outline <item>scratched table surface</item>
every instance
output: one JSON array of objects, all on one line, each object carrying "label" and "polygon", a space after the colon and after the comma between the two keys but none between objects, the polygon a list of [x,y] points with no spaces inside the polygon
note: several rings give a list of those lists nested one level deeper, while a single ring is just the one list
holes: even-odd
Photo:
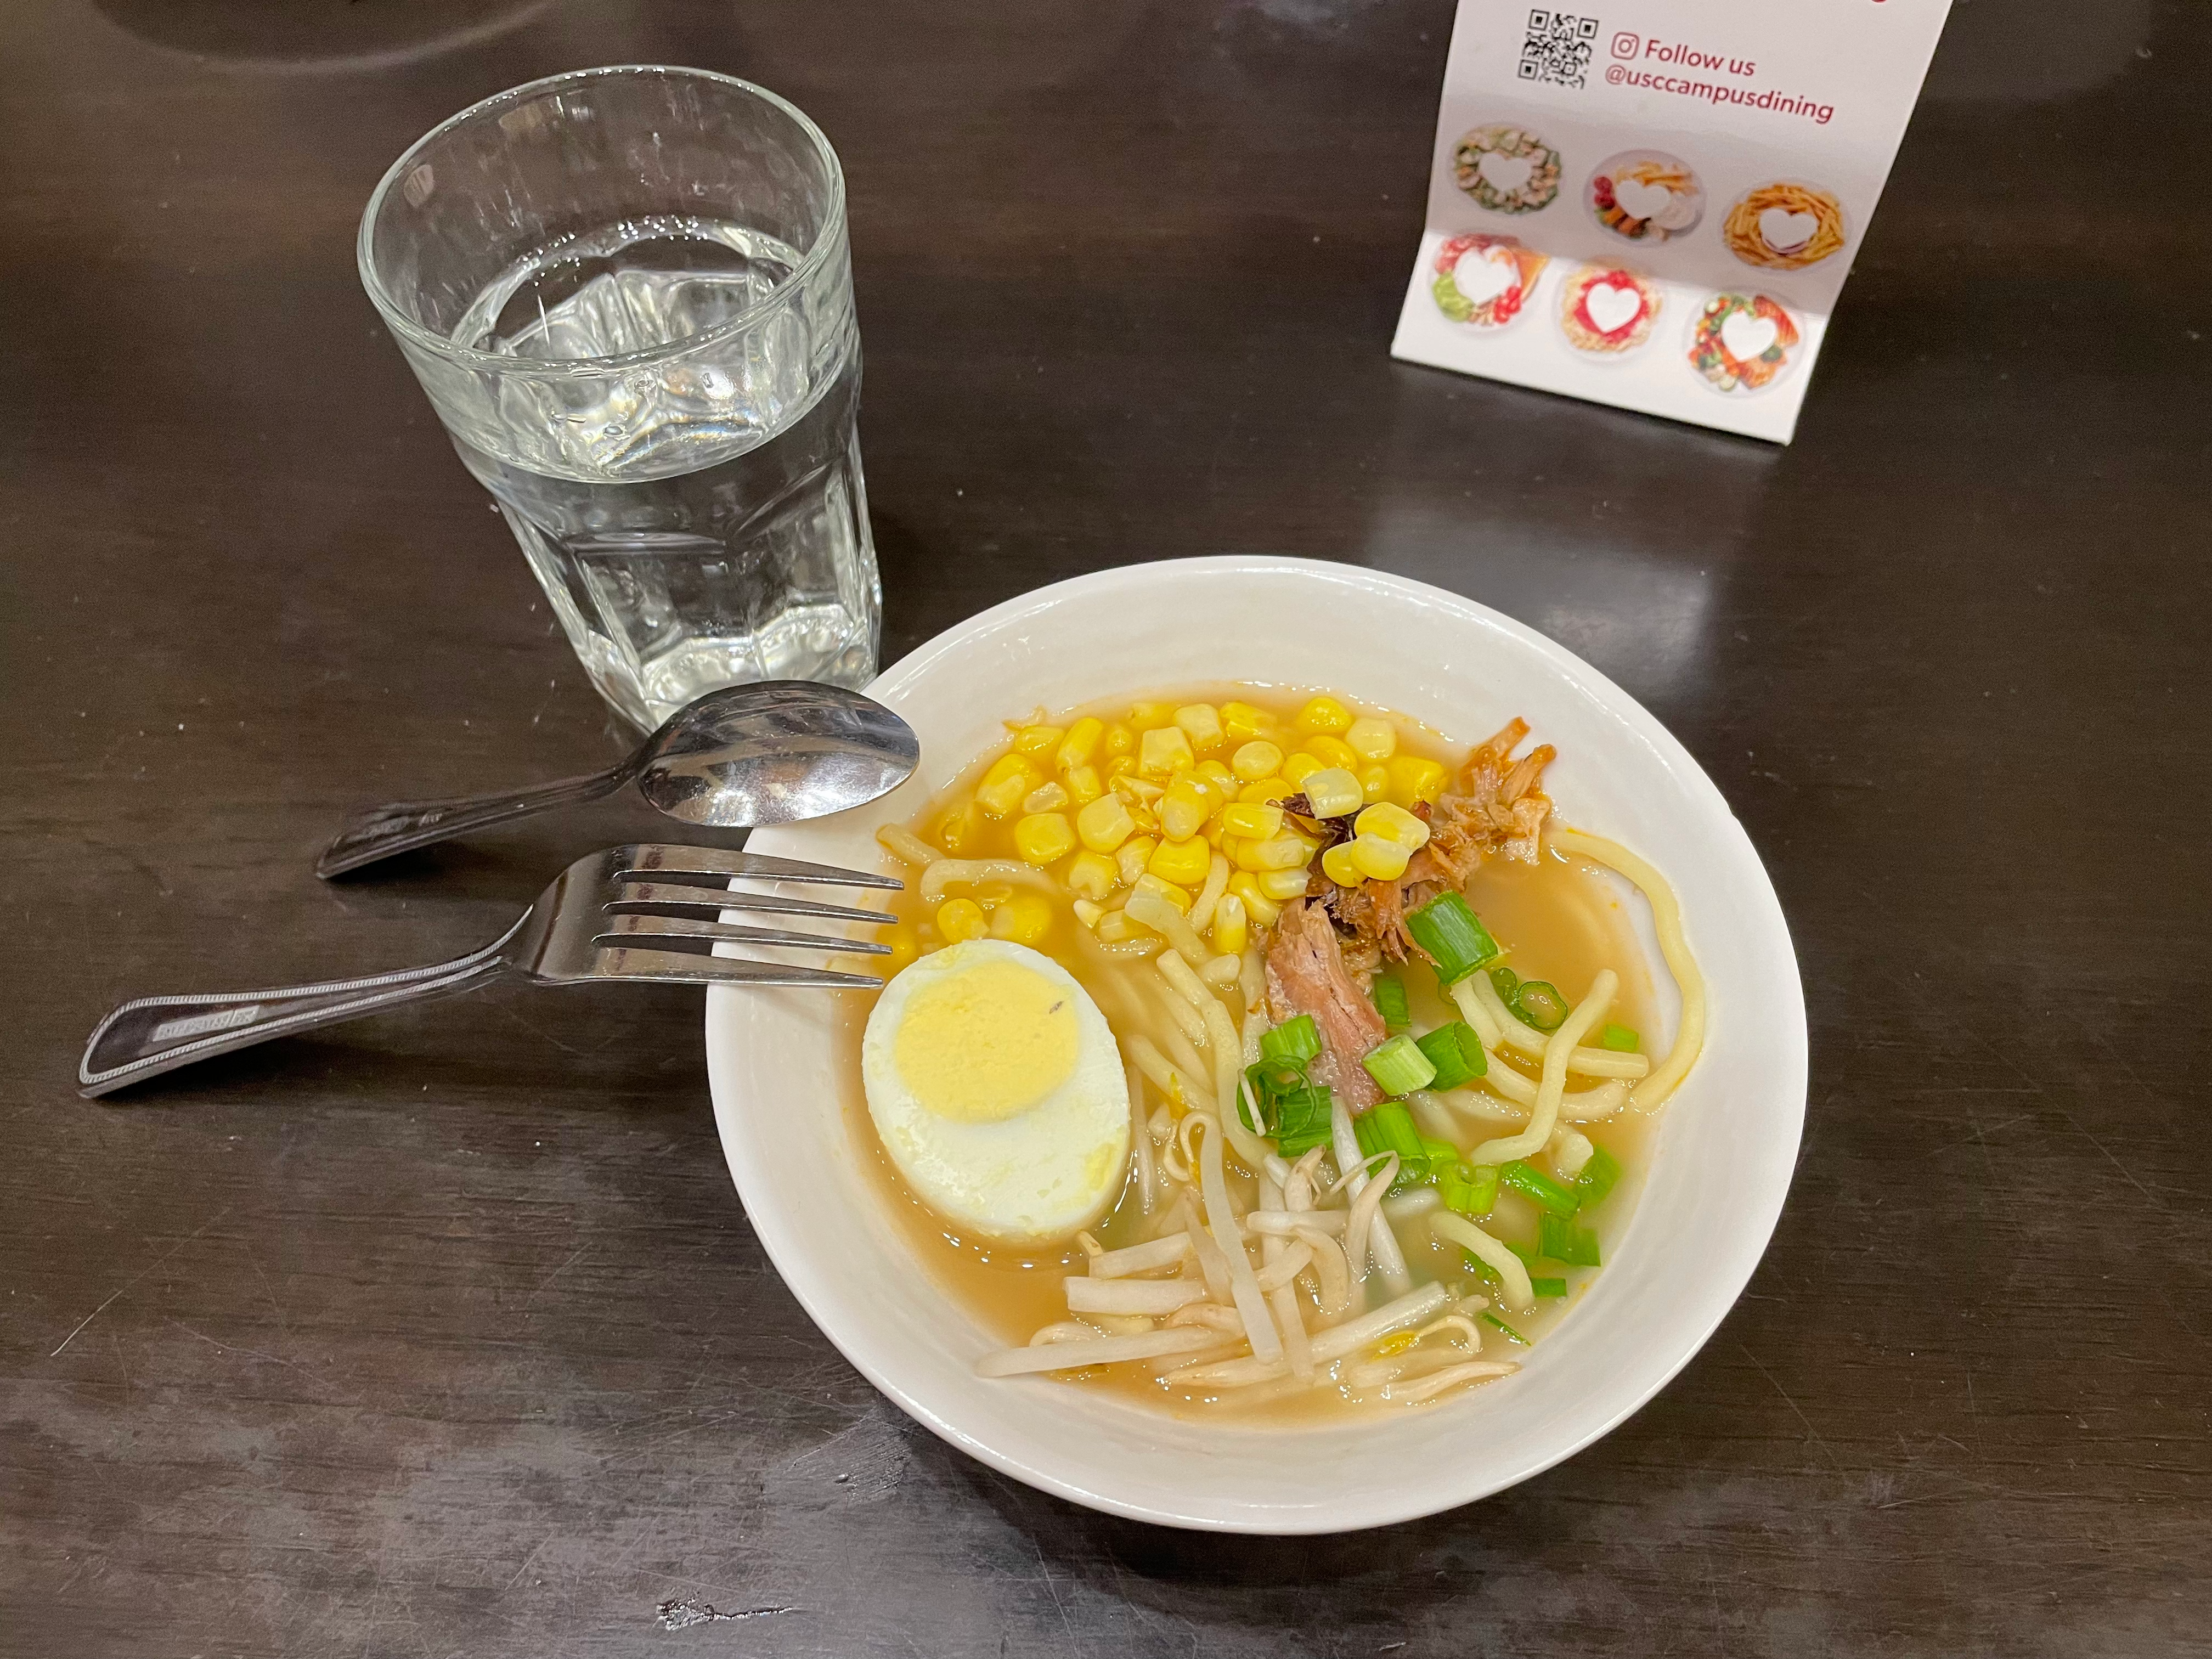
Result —
[{"label": "scratched table surface", "polygon": [[[1786,451],[1391,362],[1386,347],[1413,249],[1450,8],[1442,0],[1098,0],[1084,7],[370,0],[23,0],[0,9],[0,561],[7,1030],[0,1073],[0,1652],[11,1655],[2202,1655],[2212,1622],[2212,1175],[2207,1156],[2208,454],[2207,13],[2176,0],[1960,3]],[[340,887],[317,883],[309,860],[348,806],[594,769],[626,743],[583,682],[501,522],[460,467],[354,277],[356,216],[384,166],[421,131],[483,94],[566,67],[639,59],[704,64],[776,87],[817,117],[844,156],[867,367],[862,438],[887,598],[886,657],[1035,584],[1138,558],[1261,549],[1370,564],[1479,597],[1563,641],[1650,707],[1711,772],[1768,862],[1800,951],[1813,1038],[1808,1125],[1792,1200],[1747,1296],[1683,1373],[1612,1436],[1535,1480],[1460,1511],[1371,1534],[1277,1541],[1188,1534],[1099,1516],[989,1473],[902,1418],[813,1329],[763,1255],[716,1151],[695,991],[488,994],[258,1049],[104,1104],[76,1098],[72,1068],[96,1018],[130,994],[301,981],[439,959],[487,938],[570,856],[663,826],[623,802],[484,836]],[[663,1631],[655,1608],[674,1601],[760,1616]]]}]

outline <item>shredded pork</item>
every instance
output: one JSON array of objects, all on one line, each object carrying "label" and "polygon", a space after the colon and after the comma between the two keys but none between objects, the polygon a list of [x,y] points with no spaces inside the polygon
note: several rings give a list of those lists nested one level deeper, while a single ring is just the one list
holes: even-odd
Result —
[{"label": "shredded pork", "polygon": [[1516,718],[1471,753],[1455,790],[1415,809],[1431,825],[1431,837],[1396,882],[1364,881],[1356,888],[1332,889],[1327,902],[1337,924],[1347,933],[1341,952],[1364,978],[1384,960],[1397,962],[1420,952],[1405,923],[1405,915],[1445,890],[1462,889],[1486,857],[1500,856],[1534,864],[1539,855],[1540,830],[1553,807],[1540,787],[1542,772],[1557,753],[1550,744],[1539,745],[1516,761],[1510,752],[1529,732],[1526,721]]},{"label": "shredded pork", "polygon": [[1351,1112],[1364,1111],[1379,1098],[1379,1092],[1360,1061],[1388,1036],[1382,1018],[1351,974],[1327,908],[1303,898],[1284,906],[1267,961],[1268,998],[1279,1020],[1303,1013],[1314,1018],[1324,1049],[1311,1068],[1315,1080],[1327,1085]]}]

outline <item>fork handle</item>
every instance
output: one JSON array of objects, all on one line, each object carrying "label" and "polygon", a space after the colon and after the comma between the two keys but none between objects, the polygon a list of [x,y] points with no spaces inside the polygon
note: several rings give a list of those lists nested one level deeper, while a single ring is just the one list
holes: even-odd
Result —
[{"label": "fork handle", "polygon": [[499,939],[467,956],[430,966],[351,980],[253,991],[146,998],[127,1002],[107,1015],[92,1034],[80,1066],[81,1095],[88,1099],[221,1054],[402,1006],[475,990],[510,971],[500,953],[527,915]]},{"label": "fork handle", "polygon": [[394,803],[367,809],[354,815],[317,860],[316,873],[325,879],[396,854],[558,806],[584,803],[611,794],[630,780],[634,768],[627,760],[607,771],[499,793],[436,801]]}]

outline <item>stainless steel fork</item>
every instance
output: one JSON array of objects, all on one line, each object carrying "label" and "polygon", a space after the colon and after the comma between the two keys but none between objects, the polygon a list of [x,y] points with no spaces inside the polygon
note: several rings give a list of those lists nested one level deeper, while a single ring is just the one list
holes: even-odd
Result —
[{"label": "stainless steel fork", "polygon": [[93,1032],[79,1068],[82,1096],[93,1097],[217,1054],[414,1002],[465,993],[504,978],[556,986],[606,981],[873,988],[883,982],[872,976],[769,961],[714,957],[716,943],[825,951],[837,955],[889,953],[881,943],[723,921],[727,911],[861,924],[887,923],[889,913],[729,888],[733,878],[897,890],[904,884],[896,878],[757,854],[696,847],[636,844],[616,847],[571,864],[501,938],[466,956],[435,965],[346,981],[264,990],[139,999],[113,1010]]}]

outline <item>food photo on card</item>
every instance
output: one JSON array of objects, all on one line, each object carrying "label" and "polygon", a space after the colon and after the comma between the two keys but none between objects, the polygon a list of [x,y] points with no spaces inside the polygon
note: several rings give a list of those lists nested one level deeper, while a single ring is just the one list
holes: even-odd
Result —
[{"label": "food photo on card", "polygon": [[1729,0],[1581,0],[1573,12],[1487,0],[1460,0],[1447,57],[1422,240],[1391,348],[1394,357],[1784,443],[1791,439],[1823,337],[1895,155],[1948,9],[1949,0],[1796,0],[1788,8],[1747,9]]}]

